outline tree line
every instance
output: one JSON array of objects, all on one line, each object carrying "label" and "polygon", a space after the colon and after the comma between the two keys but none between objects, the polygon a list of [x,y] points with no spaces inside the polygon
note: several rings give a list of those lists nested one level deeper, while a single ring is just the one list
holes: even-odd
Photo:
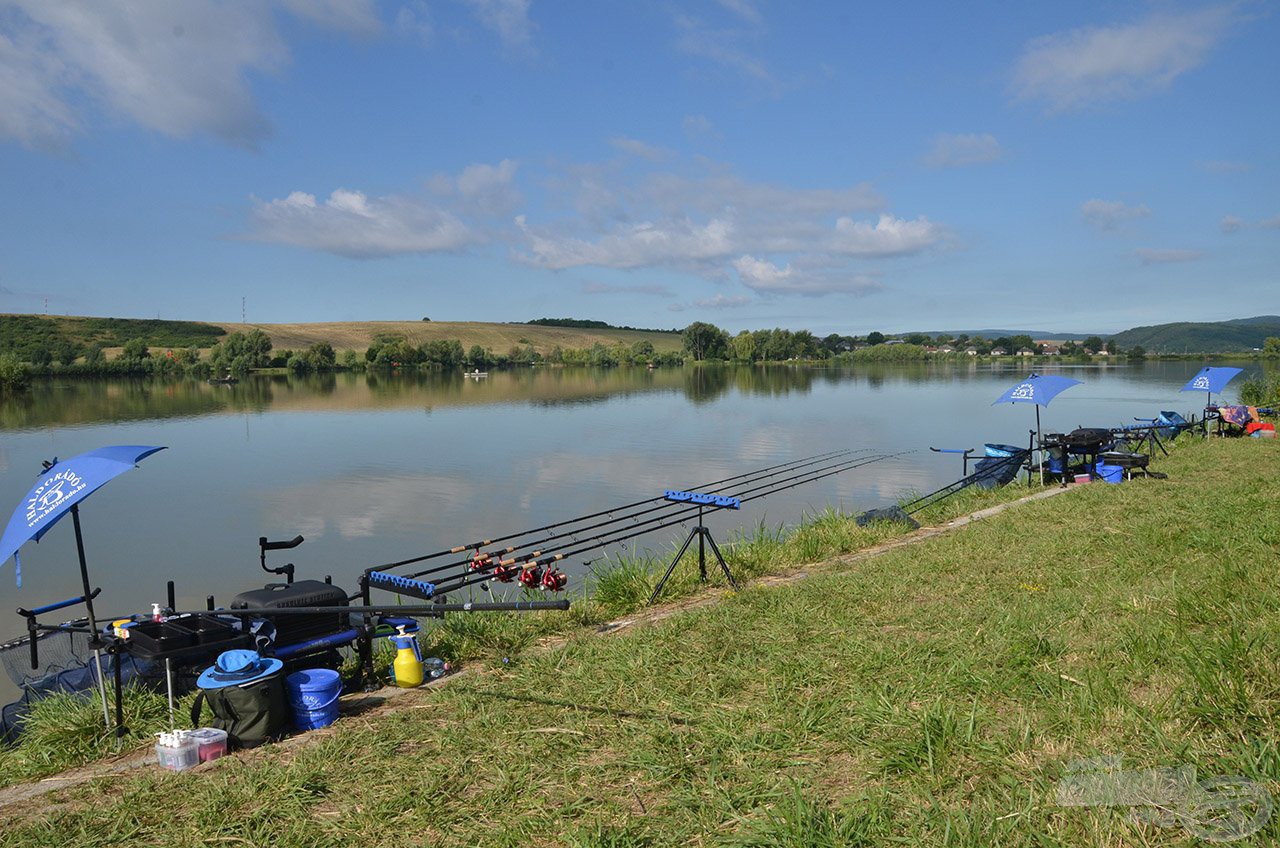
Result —
[{"label": "tree line", "polygon": [[[744,363],[797,360],[903,361],[922,358],[936,353],[938,347],[949,345],[962,355],[971,347],[981,356],[999,350],[1011,356],[1028,349],[1034,355],[1045,355],[1045,345],[1037,344],[1030,335],[1020,334],[989,339],[980,336],[940,334],[932,337],[922,333],[911,333],[892,338],[878,331],[862,336],[832,334],[819,338],[807,330],[794,331],[780,328],[750,331],[745,330],[733,335],[711,323],[693,322],[682,333],[682,348],[694,361],[723,360]],[[1121,352],[1112,341],[1092,336],[1080,342],[1066,341],[1059,347],[1058,354],[1068,356],[1087,356],[1105,351],[1110,354]],[[1140,358],[1146,354],[1140,346],[1123,352],[1130,356]]]}]

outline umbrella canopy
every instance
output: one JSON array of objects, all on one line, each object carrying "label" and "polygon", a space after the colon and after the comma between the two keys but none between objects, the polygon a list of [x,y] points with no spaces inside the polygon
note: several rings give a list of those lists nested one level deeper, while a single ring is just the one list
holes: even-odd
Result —
[{"label": "umbrella canopy", "polygon": [[0,540],[0,567],[13,555],[17,574],[17,583],[21,587],[21,568],[18,549],[29,540],[39,541],[52,526],[74,507],[113,478],[135,467],[137,462],[165,448],[158,446],[119,445],[100,448],[63,461],[55,460],[40,476],[12,516]]},{"label": "umbrella canopy", "polygon": [[1038,406],[1047,406],[1053,398],[1066,389],[1079,384],[1078,380],[1056,375],[1040,375],[1032,373],[1024,380],[1004,392],[992,405],[1003,403],[1032,403]]},{"label": "umbrella canopy", "polygon": [[[1024,380],[1004,392],[992,405],[1004,403],[1027,403],[1034,404],[1036,408],[1036,445],[1041,444],[1039,407],[1048,405],[1052,399],[1065,390],[1081,382],[1077,380],[1057,375],[1038,375],[1033,372]],[[1042,485],[1044,480],[1044,463],[1041,457],[1040,467]]]},{"label": "umbrella canopy", "polygon": [[1197,373],[1180,391],[1204,391],[1208,393],[1221,392],[1232,379],[1241,373],[1243,369],[1235,367],[1214,366],[1206,366]]}]

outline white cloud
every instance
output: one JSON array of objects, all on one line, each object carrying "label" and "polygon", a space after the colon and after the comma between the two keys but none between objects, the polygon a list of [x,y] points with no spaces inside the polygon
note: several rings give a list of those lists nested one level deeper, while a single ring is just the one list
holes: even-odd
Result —
[{"label": "white cloud", "polygon": [[1003,156],[1003,151],[997,139],[992,134],[942,134],[935,139],[933,148],[925,157],[926,164],[934,168],[957,167],[990,163],[1000,160]]},{"label": "white cloud", "polygon": [[716,309],[737,308],[745,306],[752,302],[752,298],[744,295],[736,296],[730,296],[722,294],[718,294],[711,298],[695,299],[692,305],[701,308]]},{"label": "white cloud", "polygon": [[1106,201],[1099,199],[1092,199],[1082,204],[1081,213],[1086,222],[1099,229],[1108,231],[1117,229],[1126,222],[1150,216],[1150,211],[1145,205],[1131,206],[1121,201]]},{"label": "white cloud", "polygon": [[423,45],[430,45],[434,39],[435,35],[434,25],[429,9],[423,0],[414,0],[399,9],[396,16],[394,27],[396,34],[403,38],[418,42]]},{"label": "white cloud", "polygon": [[691,139],[707,139],[718,140],[723,137],[715,128],[712,122],[704,115],[686,115],[682,122],[682,128],[685,135]]},{"label": "white cloud", "polygon": [[512,50],[527,50],[531,48],[534,30],[534,25],[529,17],[531,0],[466,0],[481,24],[497,34],[505,47]]},{"label": "white cloud", "polygon": [[249,83],[251,75],[276,72],[289,61],[289,52],[276,26],[277,9],[321,26],[361,37],[373,37],[383,31],[372,0],[277,0],[273,2],[229,3],[224,0],[184,0],[180,2],[51,2],[47,0],[6,0],[0,43],[0,135],[35,148],[57,149],[85,126],[84,114],[94,107],[162,134],[182,138],[204,133],[234,144],[253,147],[269,136],[272,126],[256,105]]},{"label": "white cloud", "polygon": [[1191,250],[1138,248],[1134,251],[1135,255],[1141,259],[1143,265],[1179,263],[1196,261],[1204,257],[1203,252]]},{"label": "white cloud", "polygon": [[522,216],[516,221],[528,238],[535,264],[545,268],[558,269],[588,265],[625,269],[661,265],[696,263],[723,257],[732,250],[732,223],[715,218],[702,225],[688,218],[654,222],[643,222],[617,229],[593,242],[576,238],[554,239],[529,230]]},{"label": "white cloud", "polygon": [[1152,14],[1134,23],[1109,27],[1088,27],[1035,39],[1027,44],[1014,69],[1012,90],[1021,99],[1046,101],[1052,111],[1079,109],[1098,103],[1136,98],[1168,86],[1178,77],[1202,64],[1212,50],[1223,40],[1236,15],[1235,6],[1218,6],[1190,12]]},{"label": "white cloud", "polygon": [[860,221],[854,216],[884,206],[882,197],[866,184],[835,188],[798,188],[746,181],[717,164],[698,161],[699,174],[660,169],[638,176],[632,167],[573,166],[546,183],[552,188],[551,206],[578,210],[576,216],[538,224],[521,215],[516,222],[525,239],[525,251],[517,256],[532,265],[555,270],[587,266],[621,269],[664,268],[695,274],[720,284],[736,279],[749,289],[777,294],[821,295],[838,292],[863,294],[884,286],[855,265],[866,259],[913,255],[942,244],[949,235],[944,227],[922,216],[910,221],[885,214],[877,220]]},{"label": "white cloud", "polygon": [[762,59],[751,52],[744,42],[758,37],[756,32],[733,27],[717,29],[710,27],[700,20],[689,15],[679,14],[675,20],[677,31],[676,48],[688,55],[705,60],[763,85],[775,93],[780,86]]},{"label": "white cloud", "polygon": [[325,28],[349,33],[356,36],[370,38],[380,35],[383,30],[373,0],[278,0],[282,7],[292,14]]},{"label": "white cloud", "polygon": [[1220,230],[1225,234],[1232,234],[1240,231],[1245,227],[1245,223],[1241,218],[1231,215],[1225,215],[1220,222]]},{"label": "white cloud", "polygon": [[454,251],[474,243],[478,237],[461,221],[449,212],[406,197],[389,196],[370,199],[361,192],[337,188],[323,204],[313,195],[296,190],[285,198],[267,202],[255,201],[251,214],[251,239],[291,245],[356,258],[368,258],[401,254]]},{"label": "white cloud", "polygon": [[79,128],[79,122],[58,91],[72,72],[55,54],[40,49],[39,39],[31,33],[18,33],[15,41],[0,31],[0,137],[12,138],[30,148],[55,149],[62,146],[67,138]]},{"label": "white cloud", "polygon": [[469,210],[490,215],[506,214],[524,200],[515,185],[516,162],[506,158],[495,166],[481,163],[468,165],[453,183],[456,193]]},{"label": "white cloud", "polygon": [[720,6],[743,19],[747,23],[758,26],[763,24],[763,16],[753,3],[748,0],[716,0]]},{"label": "white cloud", "polygon": [[795,294],[807,296],[819,296],[836,293],[869,294],[883,289],[882,284],[874,278],[864,274],[856,274],[838,270],[822,269],[799,270],[790,263],[782,268],[772,262],[749,255],[744,255],[733,261],[733,265],[742,284],[754,291],[767,294]]},{"label": "white cloud", "polygon": [[939,243],[946,236],[943,228],[921,216],[912,221],[897,218],[888,214],[881,214],[876,224],[872,225],[864,221],[856,221],[848,217],[842,217],[837,220],[832,246],[835,251],[849,255],[867,257],[884,257],[919,253]]},{"label": "white cloud", "polygon": [[656,284],[618,285],[595,282],[583,283],[582,290],[584,294],[640,294],[666,298],[675,297],[674,293],[666,285]]},{"label": "white cloud", "polygon": [[672,158],[675,154],[670,150],[654,146],[638,140],[620,136],[609,140],[611,145],[625,153],[653,162],[658,162]]},{"label": "white cloud", "polygon": [[282,66],[289,56],[276,30],[270,7],[250,3],[230,15],[225,4],[210,0],[151,4],[57,3],[40,0],[11,0],[11,9],[4,22],[32,61],[16,83],[21,98],[17,114],[8,113],[4,128],[9,135],[30,143],[32,139],[48,144],[63,141],[80,125],[71,115],[76,92],[86,93],[110,111],[160,133],[182,137],[205,132],[233,143],[253,145],[265,138],[271,127],[254,102],[245,77],[249,72],[270,72]]}]

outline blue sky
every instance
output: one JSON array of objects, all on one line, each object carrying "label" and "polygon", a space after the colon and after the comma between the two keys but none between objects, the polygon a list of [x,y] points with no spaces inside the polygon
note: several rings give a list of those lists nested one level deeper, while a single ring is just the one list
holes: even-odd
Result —
[{"label": "blue sky", "polygon": [[279,0],[275,2],[0,0],[0,312],[228,320],[264,322],[347,320],[519,320],[562,315],[665,329],[704,319],[731,330],[779,326],[822,333],[1006,327],[1107,332],[1142,324],[1280,313],[1279,16],[1274,3],[801,3],[755,1],[546,3],[535,0]]}]

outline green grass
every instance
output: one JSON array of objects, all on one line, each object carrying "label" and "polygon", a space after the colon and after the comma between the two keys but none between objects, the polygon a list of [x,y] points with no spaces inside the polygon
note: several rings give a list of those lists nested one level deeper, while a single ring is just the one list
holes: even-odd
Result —
[{"label": "green grass", "polygon": [[[1186,830],[1132,822],[1115,809],[1056,806],[1053,788],[1071,760],[1123,753],[1130,768],[1195,766],[1202,777],[1239,774],[1280,792],[1280,604],[1274,582],[1280,543],[1275,443],[1241,439],[1191,443],[1160,464],[1170,480],[1081,487],[1062,496],[1023,505],[950,534],[847,565],[808,566],[808,578],[782,586],[755,585],[712,604],[605,637],[585,629],[608,609],[632,608],[666,558],[630,562],[613,584],[604,572],[579,616],[450,618],[428,638],[457,652],[478,651],[472,674],[412,695],[393,713],[347,718],[305,747],[272,749],[192,774],[148,772],[104,779],[11,817],[0,842],[21,845],[198,844],[349,845],[959,845],[1192,845]],[[888,527],[850,531],[839,517],[821,515],[789,542],[768,527],[734,543],[734,574],[783,570],[823,544],[854,550]],[[1274,822],[1238,845],[1274,845],[1280,832]],[[668,590],[679,598],[696,568],[686,562]],[[563,645],[529,651],[541,636],[567,632]],[[934,509],[961,513],[973,507],[949,501]]]}]

